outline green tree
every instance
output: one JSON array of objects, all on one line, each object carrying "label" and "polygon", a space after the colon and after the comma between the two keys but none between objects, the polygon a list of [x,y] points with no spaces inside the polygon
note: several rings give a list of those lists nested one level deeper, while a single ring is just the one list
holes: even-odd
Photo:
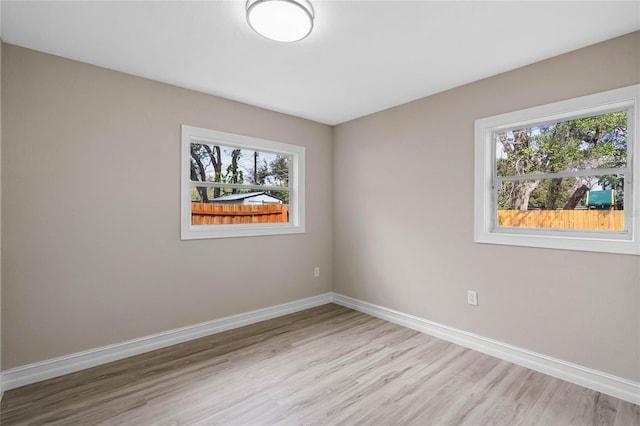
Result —
[{"label": "green tree", "polygon": [[[621,167],[626,164],[627,148],[626,130],[627,122],[627,112],[616,112],[602,115],[500,132],[496,138],[500,155],[496,162],[498,176],[528,175],[600,168]],[[623,177],[607,175],[594,179],[582,177],[576,178],[512,181],[505,182],[498,192],[498,209],[508,209],[527,210],[530,205],[545,209],[574,209],[587,191],[597,184],[604,189],[614,189],[619,200],[623,197]]]},{"label": "green tree", "polygon": [[[277,157],[269,162],[263,158],[253,165],[257,168],[251,171],[256,184],[263,185],[287,187],[289,182],[289,160],[287,156],[277,155],[275,156]],[[281,191],[273,190],[268,193],[282,200],[283,202],[288,203],[289,199],[289,191]]]},{"label": "green tree", "polygon": [[[269,169],[268,176],[264,179],[271,185],[276,186],[287,187],[289,183],[289,164],[288,157],[279,155],[269,163],[268,171]],[[270,191],[270,194],[280,199],[285,203],[289,202],[289,191]]]},{"label": "green tree", "polygon": [[[233,149],[231,152],[231,163],[227,168],[226,173],[224,177],[224,182],[232,184],[242,184],[244,181],[244,175],[243,171],[239,168],[238,163],[240,159],[241,155],[241,149]],[[239,189],[232,188],[231,193],[233,194],[237,193]]]},{"label": "green tree", "polygon": [[[289,156],[275,155],[249,151],[236,148],[226,148],[215,145],[201,144],[191,144],[191,180],[195,182],[216,182],[236,185],[246,183],[244,179],[248,176],[251,183],[279,187],[287,187],[289,182]],[[192,193],[192,199],[208,202],[223,195],[234,194],[248,191],[235,188],[216,188],[196,187]],[[270,194],[286,202],[290,199],[288,191],[271,190]]]}]

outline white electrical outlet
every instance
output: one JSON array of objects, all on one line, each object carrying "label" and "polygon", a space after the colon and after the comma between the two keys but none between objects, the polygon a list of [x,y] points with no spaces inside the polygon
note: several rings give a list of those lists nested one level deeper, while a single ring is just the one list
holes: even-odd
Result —
[{"label": "white electrical outlet", "polygon": [[320,275],[320,269],[319,267],[315,267],[314,270],[314,277],[319,277]]},{"label": "white electrical outlet", "polygon": [[478,297],[477,292],[472,290],[468,290],[467,293],[467,301],[469,305],[472,305],[477,306],[478,304]]}]

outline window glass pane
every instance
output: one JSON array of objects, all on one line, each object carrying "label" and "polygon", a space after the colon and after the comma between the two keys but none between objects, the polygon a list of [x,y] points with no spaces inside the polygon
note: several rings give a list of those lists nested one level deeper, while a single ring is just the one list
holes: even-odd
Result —
[{"label": "window glass pane", "polygon": [[498,191],[497,225],[507,227],[617,231],[624,231],[624,175],[603,175],[597,176],[503,182]]},{"label": "window glass pane", "polygon": [[279,186],[287,187],[289,180],[289,165],[291,160],[289,156],[267,152],[236,148],[227,146],[191,143],[190,153],[191,181],[203,181],[236,184],[245,184]]},{"label": "window glass pane", "polygon": [[495,133],[496,155],[496,171],[498,176],[508,176],[594,169],[626,167],[627,157],[627,111],[621,111],[601,115],[505,131],[500,131]]},{"label": "window glass pane", "polygon": [[191,225],[213,225],[236,224],[267,223],[284,223],[289,222],[289,191],[262,191],[240,190],[228,188],[193,187],[191,195]]}]

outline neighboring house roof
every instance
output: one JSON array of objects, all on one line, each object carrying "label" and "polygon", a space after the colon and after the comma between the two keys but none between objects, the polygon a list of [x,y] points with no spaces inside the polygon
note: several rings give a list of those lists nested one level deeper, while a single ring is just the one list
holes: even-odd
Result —
[{"label": "neighboring house roof", "polygon": [[218,202],[233,201],[242,200],[259,196],[263,195],[274,199],[280,202],[282,200],[263,191],[263,192],[240,193],[238,194],[230,194],[215,198],[216,199],[210,200],[213,202]]}]

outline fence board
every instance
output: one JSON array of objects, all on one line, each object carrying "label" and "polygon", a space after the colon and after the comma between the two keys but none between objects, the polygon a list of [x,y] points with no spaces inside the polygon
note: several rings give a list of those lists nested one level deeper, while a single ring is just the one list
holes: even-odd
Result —
[{"label": "fence board", "polygon": [[206,203],[191,202],[192,225],[233,224],[258,223],[277,223],[288,222],[288,204],[282,204],[245,205],[237,204]]},{"label": "fence board", "polygon": [[562,229],[605,230],[616,231],[620,231],[624,230],[624,210],[618,210],[530,210],[526,211],[514,210],[498,210],[498,226],[539,228]]}]

